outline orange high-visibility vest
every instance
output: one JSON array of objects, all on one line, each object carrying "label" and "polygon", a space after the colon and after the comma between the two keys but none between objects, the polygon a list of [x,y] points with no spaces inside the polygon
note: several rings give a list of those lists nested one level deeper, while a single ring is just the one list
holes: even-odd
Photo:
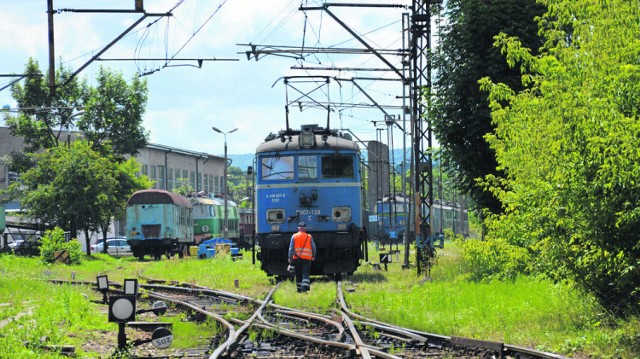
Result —
[{"label": "orange high-visibility vest", "polygon": [[294,259],[313,260],[313,252],[311,242],[311,237],[308,233],[302,232],[297,232],[294,236],[294,256],[293,254]]}]

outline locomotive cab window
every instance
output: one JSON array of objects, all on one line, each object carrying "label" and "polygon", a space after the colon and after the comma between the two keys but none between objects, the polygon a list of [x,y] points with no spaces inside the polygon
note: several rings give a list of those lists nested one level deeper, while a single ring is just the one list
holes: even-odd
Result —
[{"label": "locomotive cab window", "polygon": [[403,203],[396,203],[394,206],[394,211],[397,213],[405,213],[406,211],[406,205]]},{"label": "locomotive cab window", "polygon": [[262,158],[261,163],[261,178],[265,180],[288,180],[294,178],[294,156],[274,156],[272,157],[268,157]]},{"label": "locomotive cab window", "polygon": [[199,217],[215,217],[215,213],[213,207],[213,206],[205,204],[201,204],[199,205],[195,205],[193,208],[193,215]]},{"label": "locomotive cab window", "polygon": [[318,175],[317,172],[317,160],[316,156],[298,156],[298,179],[317,179]]},{"label": "locomotive cab window", "polygon": [[325,178],[354,178],[354,160],[353,156],[335,155],[325,155],[327,156],[322,156],[321,161],[322,176]]}]

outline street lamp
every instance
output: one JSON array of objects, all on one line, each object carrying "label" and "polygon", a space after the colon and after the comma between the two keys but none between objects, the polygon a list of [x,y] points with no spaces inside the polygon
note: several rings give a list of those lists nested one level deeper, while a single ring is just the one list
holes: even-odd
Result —
[{"label": "street lamp", "polygon": [[228,192],[227,169],[228,165],[227,154],[227,142],[226,138],[227,134],[233,133],[239,129],[235,128],[229,131],[224,132],[215,127],[212,127],[213,130],[224,135],[224,195],[224,231],[223,235],[225,239],[228,239]]}]

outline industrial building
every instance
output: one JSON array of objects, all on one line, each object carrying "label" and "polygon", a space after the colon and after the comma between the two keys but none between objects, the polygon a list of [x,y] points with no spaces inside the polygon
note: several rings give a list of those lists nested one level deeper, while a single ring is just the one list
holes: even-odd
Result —
[{"label": "industrial building", "polygon": [[[224,157],[157,144],[149,144],[140,150],[134,158],[142,164],[140,174],[146,175],[155,182],[153,188],[171,190],[178,187],[179,179],[186,179],[194,190],[220,193],[224,193]],[[0,158],[13,152],[21,150],[24,146],[22,138],[11,135],[9,127],[0,127]],[[6,165],[0,162],[0,190],[6,189],[8,185],[14,181],[19,180],[20,174],[10,171]],[[12,201],[4,204],[7,214],[6,225],[9,232],[13,225],[17,225],[18,219],[12,214],[20,211],[20,201]],[[107,236],[123,236],[124,234],[120,221],[116,221],[111,232]],[[96,233],[91,236],[97,238],[102,237],[102,233]],[[73,133],[70,138],[76,138],[81,134]],[[78,233],[78,237],[84,234]],[[84,244],[84,238],[80,242]]]}]

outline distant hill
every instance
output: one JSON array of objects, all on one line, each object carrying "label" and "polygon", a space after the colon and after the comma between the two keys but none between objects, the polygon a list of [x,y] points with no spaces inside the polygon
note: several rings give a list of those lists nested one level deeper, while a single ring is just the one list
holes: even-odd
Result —
[{"label": "distant hill", "polygon": [[231,161],[231,166],[237,167],[240,168],[245,173],[248,167],[249,166],[253,166],[254,154],[252,153],[248,153],[250,154],[228,154],[227,157],[232,160]]}]

